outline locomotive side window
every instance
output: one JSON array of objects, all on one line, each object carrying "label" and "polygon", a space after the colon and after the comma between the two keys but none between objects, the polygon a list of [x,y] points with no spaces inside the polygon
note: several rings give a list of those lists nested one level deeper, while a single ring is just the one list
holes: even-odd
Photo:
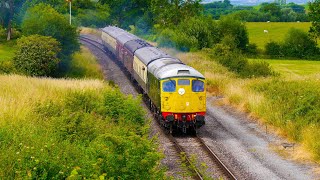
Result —
[{"label": "locomotive side window", "polygon": [[195,92],[203,92],[204,90],[204,82],[199,80],[192,80],[192,91]]},{"label": "locomotive side window", "polygon": [[175,80],[170,80],[163,82],[162,87],[164,92],[175,92],[176,88],[176,84]]},{"label": "locomotive side window", "polygon": [[178,85],[190,85],[190,80],[186,79],[179,79],[178,81]]}]

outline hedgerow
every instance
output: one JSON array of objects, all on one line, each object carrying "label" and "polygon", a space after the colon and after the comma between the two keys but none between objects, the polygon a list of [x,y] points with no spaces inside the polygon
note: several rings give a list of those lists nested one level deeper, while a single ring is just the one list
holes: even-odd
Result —
[{"label": "hedgerow", "polygon": [[148,130],[148,124],[145,120],[145,114],[140,106],[141,100],[123,96],[118,90],[106,89],[99,93],[95,90],[69,91],[65,94],[64,98],[59,101],[49,101],[39,102],[34,105],[32,114],[29,115],[27,120],[22,123],[13,124],[9,123],[0,127],[0,177],[4,178],[21,179],[31,178],[32,179],[105,179],[164,179],[163,171],[159,166],[159,161],[162,156],[157,150],[157,145],[154,141],[149,139]]}]

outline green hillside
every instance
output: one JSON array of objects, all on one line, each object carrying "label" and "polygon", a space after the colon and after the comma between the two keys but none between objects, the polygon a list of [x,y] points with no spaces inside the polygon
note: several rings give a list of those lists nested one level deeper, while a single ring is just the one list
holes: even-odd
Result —
[{"label": "green hillside", "polygon": [[[282,41],[286,34],[290,28],[296,28],[304,30],[306,32],[308,31],[311,24],[310,22],[259,22],[247,22],[246,25],[249,35],[249,39],[250,43],[255,43],[260,49],[264,49],[265,44],[273,40],[274,41]],[[265,33],[264,30],[268,30],[268,33]]]}]

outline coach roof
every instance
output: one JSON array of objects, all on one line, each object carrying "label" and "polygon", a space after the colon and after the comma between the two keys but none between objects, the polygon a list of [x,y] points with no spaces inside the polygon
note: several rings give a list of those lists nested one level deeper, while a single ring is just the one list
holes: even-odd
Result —
[{"label": "coach roof", "polygon": [[170,58],[174,59],[173,57],[167,54],[159,49],[155,47],[147,47],[139,49],[135,52],[135,56],[136,56],[146,65],[147,65],[153,61],[157,59],[166,58]]},{"label": "coach roof", "polygon": [[120,43],[121,44],[123,45],[127,42],[132,40],[139,39],[138,37],[132,34],[128,33],[123,33],[125,34],[122,34],[116,38]]},{"label": "coach roof", "polygon": [[141,39],[136,39],[134,40],[133,40],[126,42],[124,46],[133,54],[134,54],[136,50],[146,47],[152,47],[152,45],[151,45],[145,41]]},{"label": "coach roof", "polygon": [[125,32],[127,31],[121,29],[117,27],[112,26],[108,26],[104,28],[101,30],[108,34],[114,38],[116,38],[116,37],[121,35],[125,33],[129,34],[127,33],[129,32]]}]

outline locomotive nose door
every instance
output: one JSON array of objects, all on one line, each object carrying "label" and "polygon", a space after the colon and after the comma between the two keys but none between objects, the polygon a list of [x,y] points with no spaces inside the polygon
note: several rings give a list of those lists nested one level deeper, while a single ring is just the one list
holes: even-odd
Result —
[{"label": "locomotive nose door", "polygon": [[176,106],[180,112],[190,112],[191,109],[192,111],[192,104],[193,104],[191,100],[190,94],[191,88],[190,84],[190,79],[184,79],[180,78],[182,79],[178,79],[177,87],[178,91],[178,93],[176,101],[177,105]]}]

